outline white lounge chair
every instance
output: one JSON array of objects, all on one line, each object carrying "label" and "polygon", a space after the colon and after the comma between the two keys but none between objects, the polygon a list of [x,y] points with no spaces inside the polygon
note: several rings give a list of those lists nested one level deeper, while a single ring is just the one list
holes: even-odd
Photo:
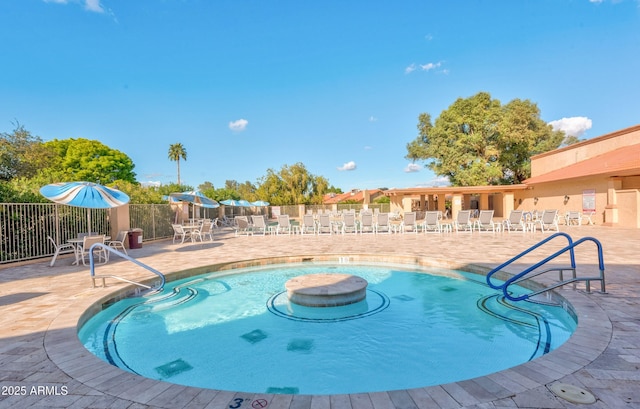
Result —
[{"label": "white lounge chair", "polygon": [[580,212],[578,211],[568,211],[565,215],[565,224],[568,226],[573,225],[580,226],[582,222],[582,216]]},{"label": "white lounge chair", "polygon": [[304,215],[303,214],[303,218],[301,228],[301,234],[316,234],[317,229],[316,228],[316,222],[312,213],[308,213]]},{"label": "white lounge chair", "polygon": [[49,240],[55,249],[53,257],[50,263],[50,267],[54,266],[56,259],[61,254],[76,253],[76,246],[71,243],[64,243],[59,245],[54,241],[52,237],[47,236],[48,242]]},{"label": "white lounge chair", "polygon": [[548,231],[552,229],[558,232],[559,230],[557,214],[559,212],[556,210],[545,210],[543,213],[541,218],[538,223],[542,232]]},{"label": "white lounge chair", "polygon": [[435,233],[442,233],[442,227],[439,221],[440,220],[440,216],[438,211],[425,211],[425,217],[424,221],[423,228],[426,233],[430,232]]},{"label": "white lounge chair", "polygon": [[512,210],[510,213],[509,218],[503,221],[503,231],[506,230],[509,232],[514,231],[519,231],[526,232],[527,228],[523,216],[523,210]]},{"label": "white lounge chair", "polygon": [[331,217],[330,213],[326,213],[319,214],[318,217],[317,233],[318,235],[323,234],[332,234],[333,230],[331,221]]},{"label": "white lounge chair", "polygon": [[276,234],[286,233],[290,235],[292,231],[289,215],[279,215],[277,219],[278,223],[276,227]]},{"label": "white lounge chair", "polygon": [[387,233],[391,233],[391,228],[389,222],[389,214],[387,213],[378,213],[376,217],[375,230],[376,234],[379,233],[386,231]]},{"label": "white lounge chair", "polygon": [[493,219],[494,210],[480,210],[479,214],[478,219],[476,219],[474,223],[474,227],[477,231],[482,232],[491,232],[495,233],[496,229],[496,224]]},{"label": "white lounge chair", "polygon": [[235,236],[243,235],[248,235],[252,234],[252,230],[250,225],[246,216],[237,216],[234,218],[235,224],[234,228],[235,232]]},{"label": "white lounge chair", "polygon": [[416,212],[405,212],[404,215],[403,220],[400,226],[401,233],[405,233],[408,229],[415,233],[419,232],[418,231],[418,227],[416,217]]},{"label": "white lounge chair", "polygon": [[253,226],[252,225],[253,234],[259,234],[266,235],[268,228],[268,227],[264,218],[262,215],[252,215],[251,218]]},{"label": "white lounge chair", "polygon": [[453,226],[457,234],[459,231],[473,232],[473,225],[471,221],[471,210],[460,210],[457,215],[455,220]]},{"label": "white lounge chair", "polygon": [[371,233],[375,233],[375,229],[373,219],[373,213],[369,212],[362,212],[361,214],[360,227],[360,234],[367,232]]},{"label": "white lounge chair", "polygon": [[343,213],[342,220],[342,226],[341,230],[342,234],[348,233],[349,232],[354,233],[358,233],[358,228],[356,223],[355,212],[348,211],[348,212]]}]

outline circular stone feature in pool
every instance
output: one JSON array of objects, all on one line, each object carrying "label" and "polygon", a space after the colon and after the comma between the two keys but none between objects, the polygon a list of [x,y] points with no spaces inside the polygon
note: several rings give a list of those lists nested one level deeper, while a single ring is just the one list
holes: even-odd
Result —
[{"label": "circular stone feature in pool", "polygon": [[348,305],[359,302],[365,299],[368,282],[364,279],[355,275],[330,273],[318,273],[298,276],[287,281],[285,285],[289,301],[296,304],[311,307],[331,307]]}]

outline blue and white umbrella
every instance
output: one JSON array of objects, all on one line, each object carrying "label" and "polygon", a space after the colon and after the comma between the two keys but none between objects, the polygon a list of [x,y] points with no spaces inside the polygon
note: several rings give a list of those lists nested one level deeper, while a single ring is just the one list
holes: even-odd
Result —
[{"label": "blue and white umbrella", "polygon": [[128,195],[116,189],[90,182],[82,182],[77,182],[55,183],[44,186],[40,189],[40,193],[48,199],[54,202],[71,206],[77,207],[99,209],[118,207],[129,202],[130,199]]},{"label": "blue and white umbrella", "polygon": [[222,204],[226,206],[246,207],[250,207],[251,205],[248,201],[244,200],[240,200],[228,199],[220,202]]},{"label": "blue and white umbrella", "polygon": [[175,193],[171,193],[169,196],[170,199],[192,203],[197,206],[208,208],[215,208],[219,207],[219,203],[216,201],[207,197],[199,191],[186,191],[188,192]]},{"label": "blue and white umbrella", "polygon": [[[118,207],[128,203],[130,199],[128,195],[115,188],[110,188],[96,183],[79,181],[77,182],[66,182],[49,184],[40,188],[40,193],[48,199],[56,203],[77,207],[92,209],[102,209]],[[91,233],[91,221],[90,210],[87,211],[88,229]]]},{"label": "blue and white umbrella", "polygon": [[270,203],[265,201],[257,200],[259,201],[250,202],[251,206],[261,207],[265,207],[270,205]]}]

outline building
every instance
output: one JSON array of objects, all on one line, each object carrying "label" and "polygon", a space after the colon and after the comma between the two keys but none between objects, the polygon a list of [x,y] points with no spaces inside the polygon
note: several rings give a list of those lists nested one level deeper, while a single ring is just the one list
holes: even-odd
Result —
[{"label": "building", "polygon": [[628,128],[535,156],[531,158],[532,176],[520,185],[493,186],[445,187],[394,189],[384,193],[390,197],[392,211],[409,211],[413,209],[446,211],[449,207],[454,218],[460,209],[493,209],[496,217],[506,217],[514,208],[528,211],[556,209],[561,213],[577,211],[593,214],[592,219],[595,223],[613,226],[640,228],[640,125]]},{"label": "building", "polygon": [[339,194],[335,193],[331,193],[324,195],[323,202],[325,205],[342,203],[348,201],[353,203],[357,203],[368,204],[374,201],[379,197],[384,196],[384,192],[380,189],[366,190],[352,189],[351,191],[344,193]]}]

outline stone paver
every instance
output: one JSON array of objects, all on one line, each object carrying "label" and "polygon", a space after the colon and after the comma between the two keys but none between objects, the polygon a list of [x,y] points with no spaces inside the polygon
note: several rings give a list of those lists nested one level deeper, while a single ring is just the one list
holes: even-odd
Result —
[{"label": "stone paver", "polygon": [[[70,258],[61,258],[52,269],[47,260],[19,265],[0,266],[0,408],[46,407],[51,408],[249,408],[267,406],[263,409],[434,408],[574,408],[580,406],[556,397],[548,387],[555,382],[567,383],[591,391],[598,400],[591,408],[640,408],[640,230],[583,226],[563,229],[576,239],[586,235],[595,237],[603,243],[607,278],[607,294],[585,292],[583,283],[575,290],[568,287],[557,291],[575,307],[579,322],[576,333],[560,348],[532,362],[480,378],[449,384],[407,390],[347,395],[318,396],[251,394],[193,388],[143,378],[108,365],[85,350],[77,339],[77,325],[86,310],[97,302],[110,299],[112,293],[125,288],[125,284],[108,278],[106,288],[92,288],[87,267],[70,266]],[[143,249],[130,250],[130,255],[168,275],[189,269],[194,273],[207,271],[204,266],[270,257],[364,257],[372,255],[388,258],[437,259],[440,263],[474,270],[495,267],[543,238],[542,233],[462,234],[396,234],[331,236],[293,235],[235,237],[230,231],[217,235],[214,243],[173,245],[170,240],[144,244]],[[97,274],[115,274],[133,279],[149,279],[149,273],[129,262],[113,260],[97,269]],[[576,250],[581,274],[597,275],[596,247],[587,242]],[[539,260],[542,254],[533,252],[505,270],[515,272]],[[567,241],[555,240],[546,245],[550,252],[561,248]],[[592,290],[599,290],[599,284],[592,282]]]}]

